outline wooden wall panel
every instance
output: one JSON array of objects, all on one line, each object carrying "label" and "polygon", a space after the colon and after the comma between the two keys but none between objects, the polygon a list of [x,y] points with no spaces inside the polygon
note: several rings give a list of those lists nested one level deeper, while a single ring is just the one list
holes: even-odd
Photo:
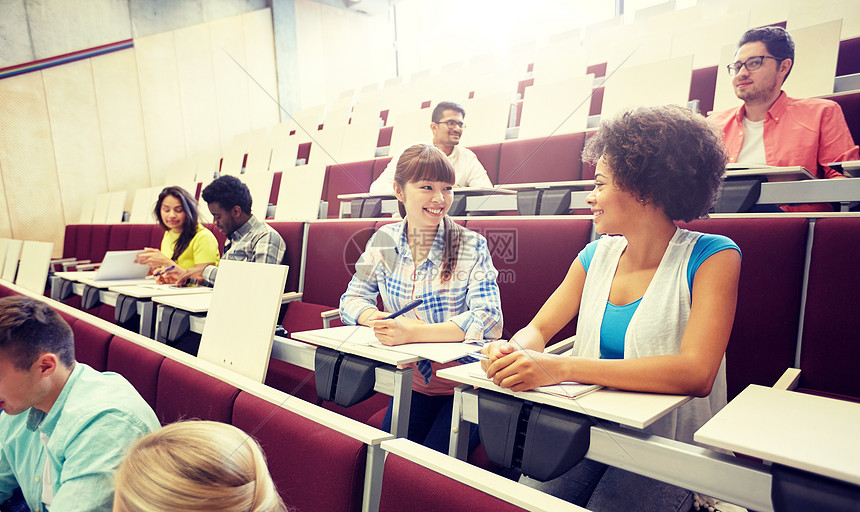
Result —
[{"label": "wooden wall panel", "polygon": [[42,73],[36,72],[17,76],[0,81],[0,110],[3,114],[3,121],[0,125],[0,161],[11,230],[10,235],[15,238],[55,242],[54,255],[61,255],[64,232],[63,211],[55,161],[53,144]]},{"label": "wooden wall panel", "polygon": [[97,105],[104,151],[105,165],[107,173],[107,185],[109,191],[126,191],[150,187],[150,178],[136,61],[134,48],[91,58]]},{"label": "wooden wall panel", "polygon": [[47,69],[42,72],[53,141],[57,173],[64,209],[66,223],[75,222],[80,216],[80,205],[85,198],[108,190],[100,123],[96,101],[91,61],[89,59]]},{"label": "wooden wall panel", "polygon": [[154,187],[163,183],[166,170],[172,162],[186,157],[184,128],[178,81],[174,34],[171,32],[147,37],[135,40],[135,51],[139,77],[144,126],[147,145],[147,153],[150,170],[150,181]]},{"label": "wooden wall panel", "polygon": [[[4,184],[3,165],[2,159],[0,162],[0,238],[12,238],[12,232],[10,220],[10,213]],[[2,260],[2,256],[0,256],[0,260]]]},{"label": "wooden wall panel", "polygon": [[245,59],[246,51],[242,15],[215,21],[209,24],[211,30],[215,89],[217,101],[217,108],[220,130],[220,140],[222,152],[230,146],[236,134],[248,132],[250,127],[248,91],[250,79],[245,69],[247,64]]},{"label": "wooden wall panel", "polygon": [[220,151],[220,135],[212,58],[213,54],[209,24],[200,24],[174,32],[175,39],[180,98],[184,123],[186,149],[187,155],[195,155],[202,152],[216,149]]},{"label": "wooden wall panel", "polygon": [[244,28],[247,70],[253,80],[249,84],[249,96],[250,130],[272,127],[279,122],[279,115],[277,81],[274,47],[274,41],[271,11],[269,8],[248,13],[242,16]]}]

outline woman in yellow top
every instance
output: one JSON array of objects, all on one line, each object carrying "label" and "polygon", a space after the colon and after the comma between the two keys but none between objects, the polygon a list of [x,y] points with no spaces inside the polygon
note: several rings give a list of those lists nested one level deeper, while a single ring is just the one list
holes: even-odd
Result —
[{"label": "woman in yellow top", "polygon": [[163,188],[154,207],[154,217],[165,231],[160,250],[153,248],[145,248],[137,257],[137,262],[149,265],[156,272],[172,265],[177,266],[176,270],[188,270],[194,267],[217,264],[220,258],[217,240],[211,231],[198,223],[197,202],[184,188],[173,186]]}]

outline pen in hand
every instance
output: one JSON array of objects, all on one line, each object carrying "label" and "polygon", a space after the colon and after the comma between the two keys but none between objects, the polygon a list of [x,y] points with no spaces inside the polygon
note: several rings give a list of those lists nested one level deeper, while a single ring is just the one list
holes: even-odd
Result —
[{"label": "pen in hand", "polygon": [[154,277],[160,276],[162,274],[168,272],[172,270],[177,266],[175,265],[170,265],[170,266],[164,269],[153,274]]},{"label": "pen in hand", "polygon": [[397,317],[402,315],[407,312],[410,311],[423,303],[423,299],[416,299],[405,306],[384,318],[387,319],[393,319]]}]

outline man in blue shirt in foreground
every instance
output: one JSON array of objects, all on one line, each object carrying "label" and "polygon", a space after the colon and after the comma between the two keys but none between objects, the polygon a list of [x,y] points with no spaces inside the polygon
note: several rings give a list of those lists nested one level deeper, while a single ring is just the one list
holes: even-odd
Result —
[{"label": "man in blue shirt in foreground", "polygon": [[[0,299],[0,410],[0,504],[8,499],[19,486],[27,505],[31,511],[111,511],[113,496],[113,474],[125,453],[126,447],[143,435],[161,426],[151,408],[122,376],[114,373],[101,373],[74,359],[73,333],[68,324],[45,303],[27,297],[15,296]],[[5,505],[11,510],[21,510],[15,498]]]}]

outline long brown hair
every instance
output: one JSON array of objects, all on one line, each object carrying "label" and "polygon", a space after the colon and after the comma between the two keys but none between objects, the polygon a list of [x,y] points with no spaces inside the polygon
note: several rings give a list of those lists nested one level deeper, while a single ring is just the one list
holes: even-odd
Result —
[{"label": "long brown hair", "polygon": [[197,232],[198,218],[197,203],[193,196],[184,189],[176,186],[168,186],[162,190],[155,205],[154,212],[155,217],[160,226],[167,232],[169,229],[161,217],[161,209],[164,199],[169,195],[179,200],[185,215],[185,219],[182,226],[182,230],[175,244],[174,251],[170,259],[176,261],[183,252],[187,249]]},{"label": "long brown hair", "polygon": [[[425,180],[447,183],[453,186],[455,182],[454,169],[442,151],[432,145],[418,144],[405,149],[397,162],[394,181],[403,189],[407,183]],[[463,228],[457,224],[446,214],[443,219],[444,233],[444,247],[442,261],[441,278],[442,282],[448,281],[457,265],[463,237]],[[404,206],[401,201],[398,205],[402,217],[406,215]]]}]

